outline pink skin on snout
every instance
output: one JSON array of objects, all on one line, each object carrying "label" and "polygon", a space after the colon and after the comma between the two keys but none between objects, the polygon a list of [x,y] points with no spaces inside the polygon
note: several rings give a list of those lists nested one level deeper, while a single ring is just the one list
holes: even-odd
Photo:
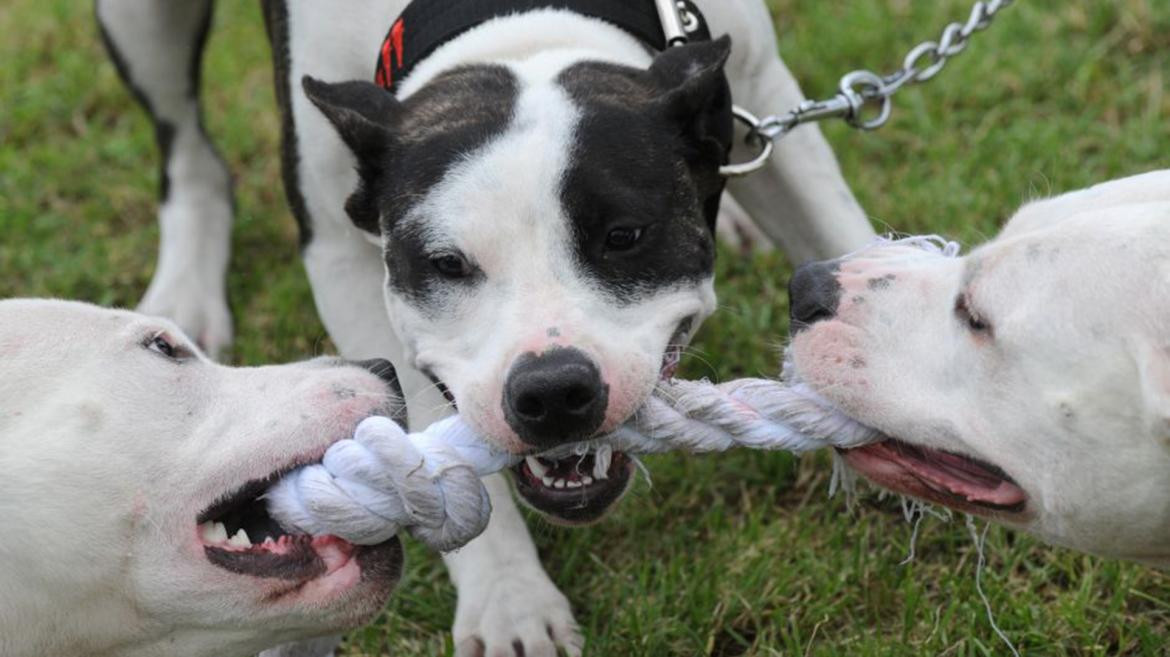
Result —
[{"label": "pink skin on snout", "polygon": [[838,305],[832,318],[818,322],[797,334],[792,343],[792,349],[803,377],[807,383],[839,404],[846,413],[858,413],[865,409],[857,408],[856,400],[864,394],[850,393],[850,389],[863,389],[869,385],[865,371],[867,363],[863,348],[864,331],[860,328],[869,318],[871,308],[865,294],[869,281],[876,276],[857,263],[845,263],[836,275],[840,290]]}]

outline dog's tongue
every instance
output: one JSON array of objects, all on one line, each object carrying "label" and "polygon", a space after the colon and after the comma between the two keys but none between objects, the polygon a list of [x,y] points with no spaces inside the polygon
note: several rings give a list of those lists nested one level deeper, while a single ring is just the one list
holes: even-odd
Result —
[{"label": "dog's tongue", "polygon": [[1027,501],[1027,494],[1018,486],[1002,475],[975,461],[958,455],[932,450],[927,452],[911,451],[895,448],[886,450],[888,457],[897,462],[927,483],[960,496],[972,502],[978,502],[1000,506],[1013,506]]}]

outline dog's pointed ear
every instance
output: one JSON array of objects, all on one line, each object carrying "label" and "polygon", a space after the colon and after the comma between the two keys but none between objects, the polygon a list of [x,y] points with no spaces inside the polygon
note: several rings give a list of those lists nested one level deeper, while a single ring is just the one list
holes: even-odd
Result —
[{"label": "dog's pointed ear", "polygon": [[730,54],[731,38],[725,35],[716,40],[669,48],[655,58],[649,70],[650,76],[663,92],[653,101],[659,114],[676,125],[685,142],[684,155],[696,176],[699,198],[708,227],[714,230],[725,181],[718,168],[728,162],[734,134],[734,123],[731,94],[724,68]]},{"label": "dog's pointed ear", "polygon": [[370,82],[356,81],[337,83],[326,83],[306,75],[301,82],[306,95],[334,126],[341,138],[354,154],[358,162],[359,186],[347,200],[345,208],[356,227],[375,235],[380,234],[379,213],[375,189],[383,167],[383,160],[394,147],[394,127],[400,114],[400,103],[389,91]]},{"label": "dog's pointed ear", "polygon": [[380,154],[392,143],[394,122],[399,113],[399,103],[390,92],[372,83],[363,81],[352,81],[337,83],[327,83],[305,75],[302,82],[306,95],[334,125],[343,140],[360,159],[367,155]]},{"label": "dog's pointed ear", "polygon": [[730,54],[731,38],[725,35],[715,40],[700,42],[669,48],[655,58],[649,70],[651,76],[664,91],[656,100],[658,107],[666,116],[682,123],[692,136],[700,140],[715,140],[725,149],[730,149],[732,133],[731,95],[724,68]]}]

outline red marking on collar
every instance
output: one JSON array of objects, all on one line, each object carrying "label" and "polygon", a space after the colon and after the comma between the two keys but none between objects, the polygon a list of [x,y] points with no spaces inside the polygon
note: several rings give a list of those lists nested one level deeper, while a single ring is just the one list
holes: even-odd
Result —
[{"label": "red marking on collar", "polygon": [[380,51],[380,65],[376,73],[375,80],[378,85],[390,90],[394,84],[394,70],[403,68],[403,43],[405,27],[404,19],[400,17],[393,25],[382,45]]}]

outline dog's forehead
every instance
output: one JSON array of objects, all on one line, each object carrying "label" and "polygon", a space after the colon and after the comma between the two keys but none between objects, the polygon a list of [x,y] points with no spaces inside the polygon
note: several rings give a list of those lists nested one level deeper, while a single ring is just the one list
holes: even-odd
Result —
[{"label": "dog's forehead", "polygon": [[139,320],[137,315],[129,311],[104,308],[81,302],[44,299],[13,299],[0,302],[0,334],[12,335],[17,333],[43,336],[47,340],[57,336],[114,333]]},{"label": "dog's forehead", "polygon": [[105,308],[83,302],[42,299],[13,299],[0,302],[0,340],[6,348],[29,348],[50,349],[55,352],[94,353],[99,347],[121,343],[155,333],[166,333],[178,342],[185,339],[181,330],[169,320],[142,315],[129,310]]},{"label": "dog's forehead", "polygon": [[471,150],[504,130],[510,120],[520,84],[513,72],[503,65],[464,65],[446,71],[403,101],[404,116],[401,128],[396,135],[399,144],[408,148],[415,146],[424,148],[436,146],[435,141],[454,141],[462,144],[463,150]]}]

